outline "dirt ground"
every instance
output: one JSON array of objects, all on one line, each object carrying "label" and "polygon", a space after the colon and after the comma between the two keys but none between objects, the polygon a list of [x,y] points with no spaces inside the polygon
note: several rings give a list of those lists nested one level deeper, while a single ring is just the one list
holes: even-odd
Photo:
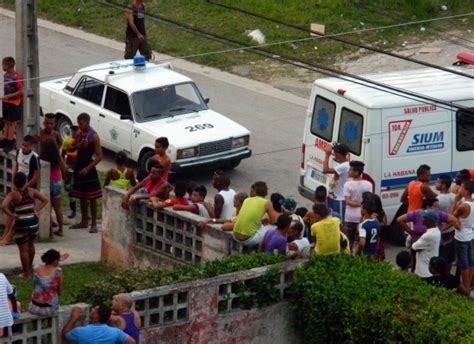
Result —
[{"label": "dirt ground", "polygon": [[[295,94],[305,98],[309,96],[312,82],[318,78],[324,77],[325,75],[292,66],[286,65],[270,59],[253,62],[249,65],[235,66],[232,71],[237,74],[271,84],[275,87]],[[399,54],[423,61],[450,67],[456,60],[456,54],[467,51],[474,52],[474,29],[461,32],[457,31],[444,34],[437,39],[427,42],[419,41],[415,38],[401,44],[401,46],[393,51]],[[348,72],[360,75],[410,69],[425,68],[420,65],[385,55],[372,53],[362,49],[356,53],[338,58],[335,67]],[[422,48],[433,48],[432,52],[426,53],[420,52]]]}]

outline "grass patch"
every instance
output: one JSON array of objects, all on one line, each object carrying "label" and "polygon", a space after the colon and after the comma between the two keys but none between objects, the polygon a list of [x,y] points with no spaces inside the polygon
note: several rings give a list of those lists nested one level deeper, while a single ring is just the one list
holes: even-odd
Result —
[{"label": "grass patch", "polygon": [[[327,34],[354,30],[468,12],[474,11],[474,2],[457,0],[402,0],[308,0],[304,1],[282,0],[277,2],[265,0],[220,0],[225,3],[309,28],[310,23],[317,22],[325,25]],[[246,32],[258,28],[267,36],[267,42],[275,42],[308,37],[307,33],[302,32],[215,6],[202,0],[157,0],[146,3],[148,13],[158,14],[198,28],[251,44]],[[123,9],[104,6],[93,0],[43,0],[38,2],[39,13],[41,17],[124,42],[126,21]],[[160,52],[176,56],[184,56],[225,49],[230,46],[196,36],[149,17],[146,22],[148,37],[152,48]],[[431,37],[430,27],[446,30],[456,29],[467,30],[474,22],[470,16],[466,21],[458,19],[422,25],[428,29],[422,33],[419,25],[374,32],[344,36],[348,40],[369,44],[383,48],[399,46],[401,42],[411,39],[421,42]],[[271,48],[275,53],[293,55],[309,61],[323,63],[333,63],[339,55],[354,52],[358,49],[344,44],[323,40],[312,40],[301,43],[276,45]],[[234,52],[223,54],[191,58],[195,62],[229,70],[232,66],[244,64],[263,58],[246,52]],[[15,0],[0,0],[0,5],[12,8]],[[131,0],[115,0],[119,4],[127,4]],[[446,5],[448,10],[442,10],[441,5]]]},{"label": "grass patch", "polygon": [[[60,304],[65,305],[73,303],[74,297],[86,284],[100,281],[106,278],[111,271],[99,263],[79,263],[77,264],[66,265],[62,266],[63,274],[63,289],[62,294],[60,297]],[[23,308],[27,309],[31,299],[32,287],[32,281],[25,281],[17,279],[14,274],[13,276],[8,276],[9,281],[17,287],[18,296],[18,300],[22,302]]]}]

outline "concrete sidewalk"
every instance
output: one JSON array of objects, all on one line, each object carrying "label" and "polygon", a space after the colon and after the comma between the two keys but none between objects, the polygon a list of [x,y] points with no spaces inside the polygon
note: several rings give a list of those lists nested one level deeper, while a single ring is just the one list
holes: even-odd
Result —
[{"label": "concrete sidewalk", "polygon": [[[88,232],[88,229],[69,229],[69,226],[65,226],[64,233],[64,237],[59,237],[55,236],[51,241],[35,243],[36,253],[34,264],[41,264],[40,256],[49,249],[54,249],[58,250],[62,253],[69,253],[70,257],[63,264],[70,264],[84,262],[97,262],[100,260],[101,246],[101,229],[99,223],[99,233],[92,234]],[[22,268],[21,267],[17,245],[14,244],[0,247],[0,272],[4,273],[13,270]]]}]

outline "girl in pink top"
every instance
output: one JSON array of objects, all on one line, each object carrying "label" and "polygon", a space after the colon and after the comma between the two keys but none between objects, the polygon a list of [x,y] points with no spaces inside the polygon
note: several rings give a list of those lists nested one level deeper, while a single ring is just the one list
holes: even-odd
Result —
[{"label": "girl in pink top", "polygon": [[[65,171],[65,164],[56,142],[50,138],[40,143],[40,157],[41,159],[50,163],[50,194],[51,204],[56,216],[58,226],[58,230],[54,231],[54,235],[63,236],[63,217],[61,201],[62,187],[61,181]],[[52,236],[52,218],[50,224],[50,236]]]}]

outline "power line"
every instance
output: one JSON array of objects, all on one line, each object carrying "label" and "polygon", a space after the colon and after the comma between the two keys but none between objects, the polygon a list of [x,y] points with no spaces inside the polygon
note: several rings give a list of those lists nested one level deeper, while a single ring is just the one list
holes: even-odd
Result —
[{"label": "power line", "polygon": [[322,38],[326,38],[337,42],[351,45],[359,48],[368,50],[411,62],[432,68],[455,74],[472,79],[474,79],[474,76],[455,70],[427,62],[419,60],[381,49],[369,46],[364,44],[352,42],[350,41],[335,37],[331,37],[325,36],[314,30],[308,29],[295,24],[285,22],[278,19],[269,17],[243,9],[229,5],[220,3],[213,0],[207,0],[208,3],[241,13],[261,19],[289,27],[316,35]]}]

